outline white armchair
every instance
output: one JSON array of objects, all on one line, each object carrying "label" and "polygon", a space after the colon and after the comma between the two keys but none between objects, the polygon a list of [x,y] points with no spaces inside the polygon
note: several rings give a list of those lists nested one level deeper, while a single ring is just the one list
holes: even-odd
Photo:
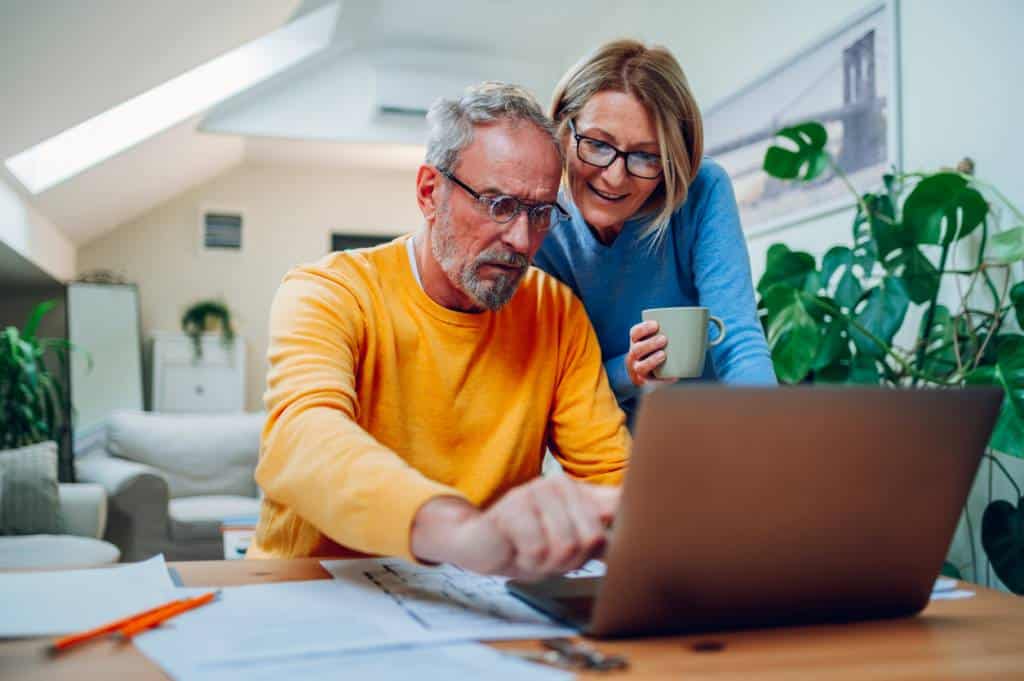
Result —
[{"label": "white armchair", "polygon": [[260,433],[265,418],[263,414],[173,414],[138,412],[116,412],[108,422],[106,447],[76,460],[78,478],[102,485],[110,499],[106,539],[119,547],[125,560],[141,560],[161,552],[169,560],[202,560],[223,558],[220,525],[225,518],[258,515],[260,499],[253,476],[258,457]]},{"label": "white armchair", "polygon": [[117,563],[120,555],[119,550],[113,545],[100,539],[104,533],[107,516],[107,499],[103,486],[96,484],[62,483],[59,487],[60,513],[65,534],[42,534],[0,537],[0,569],[70,569],[95,567]]}]

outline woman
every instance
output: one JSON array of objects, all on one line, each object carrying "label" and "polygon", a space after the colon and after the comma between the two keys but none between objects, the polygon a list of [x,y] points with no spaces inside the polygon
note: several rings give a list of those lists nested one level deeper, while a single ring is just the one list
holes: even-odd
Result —
[{"label": "woman", "polygon": [[757,317],[749,260],[730,181],[724,170],[710,159],[703,159],[702,117],[681,68],[668,50],[622,39],[605,45],[568,71],[555,90],[551,111],[565,150],[565,197],[570,217],[555,225],[536,257],[536,264],[573,288],[586,307],[597,333],[611,385],[630,422],[643,386],[656,380],[651,373],[665,358],[666,339],[654,321],[640,323],[642,309],[669,306],[703,306],[722,319],[727,329],[725,340],[711,350],[703,378],[746,384],[772,384],[776,381],[767,344]]}]

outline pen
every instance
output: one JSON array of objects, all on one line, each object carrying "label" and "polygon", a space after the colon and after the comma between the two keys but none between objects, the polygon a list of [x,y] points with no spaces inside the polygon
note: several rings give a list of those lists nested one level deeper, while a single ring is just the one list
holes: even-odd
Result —
[{"label": "pen", "polygon": [[120,627],[118,632],[126,640],[130,640],[137,634],[159,625],[168,619],[210,602],[216,598],[220,590],[205,593],[199,596],[182,600],[171,604],[166,607],[150,613],[146,613]]},{"label": "pen", "polygon": [[83,632],[72,634],[59,638],[50,645],[48,650],[51,654],[59,652],[77,644],[86,641],[114,632],[140,618],[152,615],[179,603],[185,599],[176,599],[142,612],[133,614],[120,619]]}]

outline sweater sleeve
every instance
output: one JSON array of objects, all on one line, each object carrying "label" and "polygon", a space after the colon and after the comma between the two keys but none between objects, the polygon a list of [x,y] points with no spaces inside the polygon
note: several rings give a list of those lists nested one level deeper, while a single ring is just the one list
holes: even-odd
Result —
[{"label": "sweater sleeve", "polygon": [[566,322],[567,338],[560,362],[560,374],[551,415],[549,445],[553,454],[570,476],[593,483],[604,484],[620,484],[625,471],[631,442],[625,423],[625,416],[617,404],[608,382],[601,360],[601,351],[595,334],[581,303],[573,297]]},{"label": "sweater sleeve", "polygon": [[633,384],[629,377],[625,363],[628,352],[610,358],[604,361],[604,365],[610,384],[616,398],[620,403],[638,396],[641,392],[641,388]]},{"label": "sweater sleeve", "polygon": [[268,385],[265,401],[268,412],[256,480],[271,500],[289,507],[333,541],[366,553],[400,556],[414,561],[410,545],[411,524],[421,505],[434,497],[446,495],[463,496],[458,490],[430,480],[376,440],[358,424],[359,405],[356,390],[356,378],[366,337],[367,314],[346,282],[333,272],[309,267],[289,273],[276,295],[271,310]]},{"label": "sweater sleeve", "polygon": [[718,168],[697,219],[697,231],[693,257],[696,287],[701,305],[709,308],[712,314],[721,318],[726,327],[726,339],[711,350],[711,357],[718,379],[731,384],[774,385],[776,379],[767,343],[757,315],[749,257],[730,180],[722,169]]}]

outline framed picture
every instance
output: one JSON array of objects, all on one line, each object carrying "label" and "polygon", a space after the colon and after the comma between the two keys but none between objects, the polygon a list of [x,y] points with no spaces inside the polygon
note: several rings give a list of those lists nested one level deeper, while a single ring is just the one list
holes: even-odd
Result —
[{"label": "framed picture", "polygon": [[778,129],[811,120],[823,123],[829,133],[828,149],[856,188],[862,192],[878,184],[883,173],[892,167],[901,168],[898,60],[898,0],[888,0],[866,9],[820,40],[729,97],[709,108],[705,114],[705,153],[719,162],[732,178],[743,226],[748,235],[768,233],[854,205],[854,200],[840,179],[828,171],[812,183],[785,182],[769,177],[762,169],[763,158]]}]

